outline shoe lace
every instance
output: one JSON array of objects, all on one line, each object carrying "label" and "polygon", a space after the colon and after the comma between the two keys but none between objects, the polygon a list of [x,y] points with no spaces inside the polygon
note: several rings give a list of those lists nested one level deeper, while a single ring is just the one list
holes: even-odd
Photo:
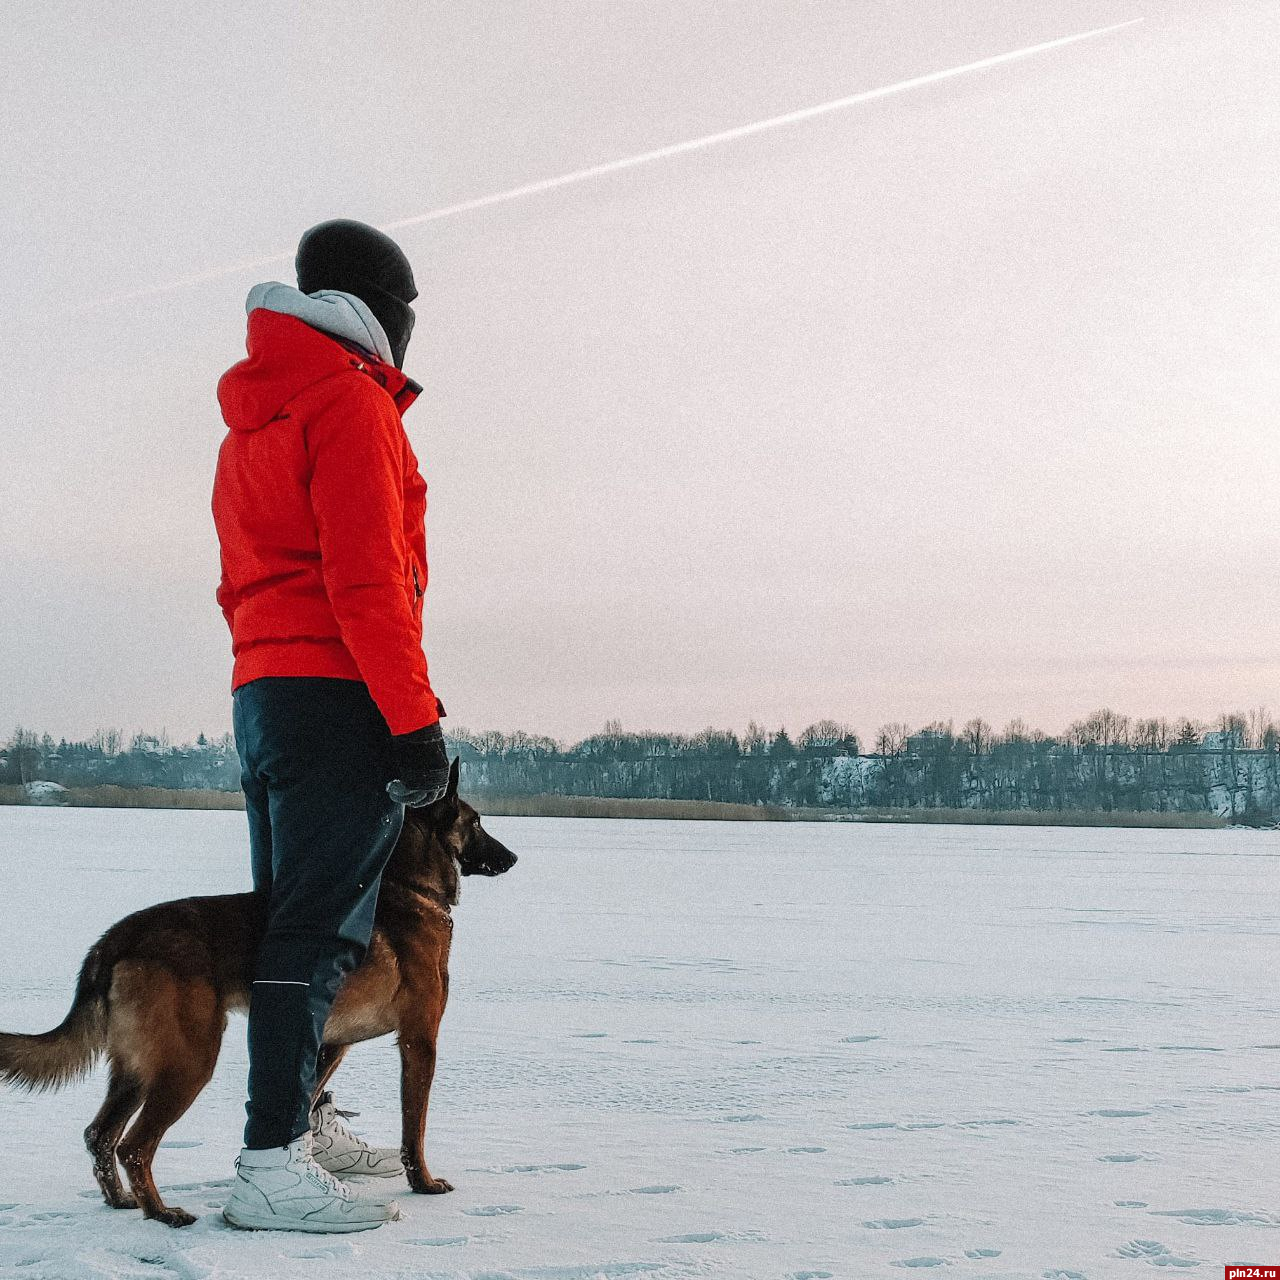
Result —
[{"label": "shoe lace", "polygon": [[321,1190],[347,1201],[352,1199],[352,1190],[343,1182],[307,1156],[303,1173],[305,1177]]},{"label": "shoe lace", "polygon": [[361,1147],[369,1146],[348,1128],[342,1119],[358,1116],[360,1112],[338,1109],[327,1094],[321,1104],[321,1115],[326,1107],[329,1113],[325,1127],[347,1141]]}]

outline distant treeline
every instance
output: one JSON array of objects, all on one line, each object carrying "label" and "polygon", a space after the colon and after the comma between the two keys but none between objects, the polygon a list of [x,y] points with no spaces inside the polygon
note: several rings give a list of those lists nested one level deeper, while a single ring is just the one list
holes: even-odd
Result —
[{"label": "distant treeline", "polygon": [[[783,729],[771,732],[752,722],[744,734],[711,728],[696,735],[624,732],[617,722],[573,744],[526,733],[449,731],[450,745],[463,760],[465,788],[478,795],[615,797],[858,811],[876,809],[955,809],[1191,813],[1213,813],[1239,821],[1270,822],[1280,811],[1280,729],[1263,711],[1225,714],[1212,723],[1128,718],[1105,709],[1078,721],[1063,735],[1051,737],[1016,720],[998,732],[979,718],[959,728],[939,722],[914,731],[902,724],[883,725],[865,751],[857,733],[837,720],[820,721],[793,738]],[[86,741],[58,740],[20,727],[0,750],[0,786],[48,782],[71,788],[100,787],[238,790],[239,764],[230,734],[175,745],[165,735],[98,733]]]}]

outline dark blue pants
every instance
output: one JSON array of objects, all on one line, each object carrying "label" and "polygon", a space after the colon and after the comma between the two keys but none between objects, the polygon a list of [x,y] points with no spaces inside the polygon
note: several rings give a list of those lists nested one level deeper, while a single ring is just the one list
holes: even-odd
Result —
[{"label": "dark blue pants", "polygon": [[355,681],[314,677],[264,677],[242,686],[233,694],[233,721],[249,823],[254,890],[264,898],[266,925],[255,968],[248,1024],[249,1072],[245,1147],[262,1148],[286,1145],[307,1130],[322,1029],[341,982],[363,959],[371,934],[381,875],[401,830],[405,809],[389,799],[384,788],[391,775],[389,729],[364,685]]}]

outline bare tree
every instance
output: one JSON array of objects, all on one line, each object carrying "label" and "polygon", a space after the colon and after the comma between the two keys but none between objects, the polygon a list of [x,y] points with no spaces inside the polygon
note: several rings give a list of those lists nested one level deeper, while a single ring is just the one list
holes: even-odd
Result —
[{"label": "bare tree", "polygon": [[979,717],[972,719],[965,724],[961,732],[961,738],[966,745],[971,755],[978,756],[989,754],[993,739],[993,732],[989,723]]},{"label": "bare tree", "polygon": [[897,757],[905,751],[910,729],[905,723],[895,722],[883,725],[877,731],[875,742],[875,754],[884,757]]},{"label": "bare tree", "polygon": [[859,743],[855,731],[849,726],[831,719],[823,719],[809,726],[801,732],[797,741],[801,748],[807,750],[839,749],[847,754],[855,755],[859,753]]},{"label": "bare tree", "polygon": [[1097,747],[1108,750],[1129,745],[1131,737],[1131,722],[1129,717],[1115,712],[1108,708],[1103,708],[1072,724],[1068,732],[1068,739],[1077,747]]},{"label": "bare tree", "polygon": [[1249,711],[1245,740],[1245,746],[1251,749],[1265,749],[1269,741],[1274,740],[1276,731],[1265,706],[1259,706]]},{"label": "bare tree", "polygon": [[1136,749],[1148,752],[1162,752],[1167,750],[1173,738],[1173,731],[1167,719],[1154,718],[1138,719],[1134,724],[1131,741]]},{"label": "bare tree", "polygon": [[1006,725],[1000,736],[1000,740],[1009,744],[1020,744],[1030,742],[1032,732],[1023,719],[1019,717],[1012,720]]},{"label": "bare tree", "polygon": [[24,784],[34,780],[40,771],[41,756],[40,737],[35,731],[24,730],[20,726],[15,729],[7,750],[11,760],[17,768],[20,783]]}]

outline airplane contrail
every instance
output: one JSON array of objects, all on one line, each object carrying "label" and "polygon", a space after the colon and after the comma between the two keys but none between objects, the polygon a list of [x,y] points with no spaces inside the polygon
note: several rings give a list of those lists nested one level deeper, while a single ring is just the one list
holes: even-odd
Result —
[{"label": "airplane contrail", "polygon": [[[698,150],[716,146],[915,89],[1116,32],[1142,22],[1141,17],[989,57],[952,68],[929,73],[784,114],[487,195],[441,207],[381,225],[381,230],[389,232],[445,219]],[[176,280],[91,301],[74,309],[80,311],[164,293],[253,269],[276,265],[293,259],[293,249],[214,268]]]}]

